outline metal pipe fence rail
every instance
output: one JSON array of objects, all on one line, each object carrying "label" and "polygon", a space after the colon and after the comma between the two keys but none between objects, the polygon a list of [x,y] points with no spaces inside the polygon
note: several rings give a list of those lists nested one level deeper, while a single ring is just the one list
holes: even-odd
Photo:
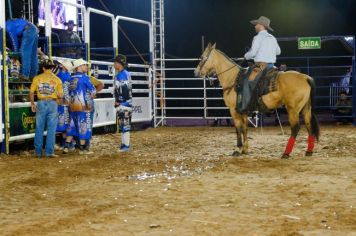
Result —
[{"label": "metal pipe fence rail", "polygon": [[[226,119],[231,118],[228,110],[223,102],[222,93],[220,85],[215,81],[212,86],[208,80],[193,77],[193,72],[200,59],[186,59],[165,59],[166,68],[164,69],[166,77],[162,80],[158,77],[158,82],[154,88],[155,99],[155,126],[163,124],[165,120],[172,119]],[[342,87],[339,80],[345,76],[347,68],[354,67],[355,59],[353,56],[346,55],[338,56],[285,57],[278,58],[278,63],[287,62],[288,68],[297,70],[303,73],[308,73],[316,81],[316,106],[317,112],[325,112],[333,119],[333,113],[336,108],[336,103],[339,99],[339,92],[343,89],[351,89],[347,99],[355,99],[355,82],[351,85]],[[288,64],[288,60],[298,60],[301,62],[294,64]],[[258,124],[258,116],[256,120],[249,119],[256,127]],[[355,76],[353,73],[349,81],[355,81]],[[355,102],[352,106],[347,107],[355,110]],[[348,116],[355,118],[355,113]],[[339,64],[335,63],[340,59]]]},{"label": "metal pipe fence rail", "polygon": [[[346,117],[352,118],[356,117],[355,111],[356,107],[355,100],[356,96],[355,85],[355,74],[347,75],[348,70],[355,67],[355,57],[352,55],[341,55],[337,56],[308,56],[286,57],[278,57],[277,60],[278,65],[282,63],[287,65],[289,69],[295,70],[309,75],[314,79],[316,86],[315,107],[318,112],[322,112],[327,114],[333,119],[335,111],[341,107],[335,105],[340,98],[340,91],[347,91],[348,94],[347,99],[353,101],[351,106],[345,107],[350,109],[350,113]],[[349,76],[350,83],[347,85],[342,85],[340,80]]]},{"label": "metal pipe fence rail", "polygon": [[[153,62],[154,58],[153,49],[153,31],[151,22],[133,18],[121,16],[115,16],[110,13],[71,2],[67,0],[58,0],[62,3],[77,8],[80,13],[81,22],[84,23],[80,27],[84,34],[83,43],[78,44],[56,43],[52,42],[52,35],[58,38],[57,41],[60,41],[58,36],[52,30],[51,15],[51,0],[45,0],[45,37],[40,37],[40,45],[43,46],[43,51],[52,59],[60,59],[73,60],[82,57],[89,62],[91,70],[90,72],[104,84],[104,89],[100,92],[95,100],[95,108],[94,127],[110,125],[116,124],[116,112],[114,108],[113,86],[115,73],[111,59],[115,57],[118,53],[118,23],[122,21],[146,25],[148,29],[149,47],[149,53],[150,58],[149,62],[152,66],[137,64],[129,64],[132,86],[133,84],[133,122],[152,121],[153,117],[152,72],[155,66]],[[22,140],[34,137],[35,121],[35,116],[31,111],[29,102],[13,102],[9,103],[9,95],[8,93],[9,87],[6,49],[4,51],[6,34],[1,30],[1,64],[0,69],[2,85],[0,89],[0,95],[4,98],[0,103],[4,101],[5,105],[0,116],[0,123],[4,125],[5,137],[0,131],[0,141],[4,137],[3,149],[7,154],[9,151],[9,141]],[[110,47],[95,48],[91,48],[90,32],[95,29],[90,28],[90,22],[97,14],[111,19],[112,36],[112,42]],[[0,29],[4,29],[5,25],[5,4],[4,0],[0,0]],[[72,55],[64,55],[60,49],[64,49],[70,47],[81,51]],[[12,78],[11,85],[16,85],[22,81],[16,81]],[[26,96],[21,90],[19,96]],[[5,118],[5,122],[2,122],[1,118]],[[4,93],[1,92],[4,87]]]},{"label": "metal pipe fence rail", "polygon": [[[207,120],[226,119],[231,119],[229,110],[225,105],[223,99],[222,90],[219,84],[211,85],[209,80],[202,78],[195,78],[193,74],[195,67],[198,63],[200,59],[186,58],[182,59],[165,59],[166,68],[159,68],[165,71],[165,78],[158,77],[154,87],[155,101],[155,115],[154,120],[155,126],[164,125],[166,120],[173,119],[203,119]],[[253,117],[249,117],[249,121],[253,126],[258,127],[259,117],[257,114]]]}]

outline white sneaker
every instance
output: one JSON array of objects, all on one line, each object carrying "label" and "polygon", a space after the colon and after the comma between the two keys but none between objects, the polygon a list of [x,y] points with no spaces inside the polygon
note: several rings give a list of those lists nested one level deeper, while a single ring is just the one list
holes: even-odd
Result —
[{"label": "white sneaker", "polygon": [[57,144],[56,144],[54,148],[56,151],[62,150],[65,148],[63,147],[62,147]]},{"label": "white sneaker", "polygon": [[80,150],[79,153],[81,155],[89,155],[94,154],[94,152],[89,150]]},{"label": "white sneaker", "polygon": [[94,154],[94,152],[90,150],[85,150],[85,154],[89,155]]},{"label": "white sneaker", "polygon": [[66,146],[63,150],[63,154],[67,154],[69,151],[69,150]]},{"label": "white sneaker", "polygon": [[59,155],[55,154],[49,154],[51,155],[46,155],[47,158],[52,158],[59,157]]}]

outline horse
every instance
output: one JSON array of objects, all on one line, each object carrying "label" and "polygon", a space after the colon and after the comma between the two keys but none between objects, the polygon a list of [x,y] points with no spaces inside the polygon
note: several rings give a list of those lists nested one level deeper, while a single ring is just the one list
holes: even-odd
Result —
[{"label": "horse", "polygon": [[[319,142],[320,128],[316,117],[313,112],[314,104],[314,96],[315,84],[313,78],[305,74],[294,71],[289,71],[285,72],[279,72],[276,79],[276,90],[266,94],[260,98],[267,109],[272,110],[284,105],[288,113],[288,118],[291,129],[291,134],[281,158],[285,159],[289,158],[294,146],[300,127],[299,116],[301,112],[304,116],[304,120],[308,133],[306,156],[312,156],[314,148],[315,140]],[[216,44],[212,45],[209,43],[200,58],[200,62],[194,72],[195,76],[204,78],[215,73],[218,78],[223,91],[223,98],[226,106],[228,107],[236,129],[237,139],[237,147],[232,155],[237,156],[243,154],[248,154],[249,147],[247,134],[248,118],[246,114],[242,114],[237,111],[237,92],[236,85],[242,80],[243,76],[244,68],[237,64],[225,54],[216,48]]]}]

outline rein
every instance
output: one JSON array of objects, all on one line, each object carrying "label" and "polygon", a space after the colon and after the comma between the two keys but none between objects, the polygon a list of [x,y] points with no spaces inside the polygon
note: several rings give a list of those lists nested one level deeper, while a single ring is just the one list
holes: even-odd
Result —
[{"label": "rein", "polygon": [[219,75],[223,74],[228,71],[234,68],[235,67],[237,67],[237,65],[233,65],[233,66],[229,68],[224,71],[219,73],[220,74],[215,75],[218,77]]},{"label": "rein", "polygon": [[238,83],[239,83],[241,79],[241,75],[243,70],[239,65],[234,62],[225,54],[219,50],[216,51],[220,53],[220,54],[233,63],[233,66],[232,66],[225,70],[217,74],[217,77],[229,71],[235,67],[238,67],[239,69],[239,71],[235,79],[234,83],[230,86],[226,88],[223,88],[223,93],[227,92],[229,94],[233,88],[235,88]]},{"label": "rein", "polygon": [[[242,74],[242,68],[240,68],[239,65],[233,62],[233,66],[232,66],[225,70],[217,74],[216,75],[217,78],[221,75],[229,71],[235,67],[239,67],[239,70],[237,77],[236,77],[234,82],[233,85],[226,88],[223,88],[223,93],[227,92],[230,93],[233,88],[240,82],[241,72]],[[213,50],[210,50],[208,54],[208,55],[203,58],[202,59],[199,65],[200,70],[201,69],[203,68],[205,64],[208,60]],[[215,50],[220,53],[225,57],[231,61],[232,60],[219,50]]]},{"label": "rein", "polygon": [[[237,87],[236,86],[240,81],[242,69],[240,69],[238,74],[235,79],[234,83],[232,84],[233,85],[226,88],[223,88],[223,93],[227,92],[229,94],[233,88]],[[235,64],[234,67],[236,66]],[[223,73],[218,73],[221,74]],[[224,72],[226,72],[225,70]]]}]

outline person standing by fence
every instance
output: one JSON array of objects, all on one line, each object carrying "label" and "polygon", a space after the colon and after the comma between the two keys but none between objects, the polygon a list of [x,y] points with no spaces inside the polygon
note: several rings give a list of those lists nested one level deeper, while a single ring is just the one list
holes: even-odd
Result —
[{"label": "person standing by fence", "polygon": [[[76,25],[73,20],[69,20],[69,21],[63,24],[67,26],[67,30],[63,31],[60,35],[60,43],[65,44],[66,44],[61,50],[60,55],[61,57],[78,58],[81,56],[81,50],[79,44],[81,43],[81,39],[80,38],[76,32],[74,32],[74,28]],[[68,44],[76,44],[78,45],[72,46],[68,46]]]},{"label": "person standing by fence", "polygon": [[350,92],[351,88],[350,90],[352,79],[352,67],[350,67],[347,71],[347,72],[344,76],[340,81],[340,86],[343,91],[345,91],[347,95],[351,93]]},{"label": "person standing by fence", "polygon": [[[40,65],[44,72],[38,76],[34,77],[30,90],[30,94],[31,108],[32,112],[36,112],[36,124],[34,145],[35,147],[35,155],[40,158],[42,156],[43,140],[45,126],[47,125],[47,133],[45,149],[45,153],[46,157],[55,157],[54,151],[55,141],[55,133],[58,119],[57,114],[58,104],[57,106],[57,101],[63,97],[63,91],[62,82],[51,70],[54,66],[51,60],[46,60]],[[37,91],[37,106],[34,102],[34,95]]]},{"label": "person standing by fence", "polygon": [[96,92],[95,88],[88,78],[90,77],[86,74],[88,70],[87,62],[82,59],[78,59],[73,62],[73,68],[75,72],[72,76],[70,84],[70,90],[71,102],[69,106],[72,120],[70,125],[67,130],[67,136],[66,143],[64,148],[63,153],[69,153],[69,148],[74,136],[78,136],[79,142],[79,154],[92,154],[89,150],[89,145],[86,145],[87,140],[90,140],[92,136],[92,130],[90,114],[92,110],[92,103],[89,101],[96,96]]},{"label": "person standing by fence", "polygon": [[114,84],[115,106],[119,119],[121,136],[122,140],[121,142],[120,151],[125,152],[130,150],[130,132],[131,128],[132,106],[132,91],[130,74],[125,68],[127,65],[126,57],[122,55],[118,55],[114,61],[114,67],[118,72],[115,78]]},{"label": "person standing by fence", "polygon": [[66,131],[70,123],[69,106],[70,101],[69,90],[69,86],[71,79],[72,64],[70,61],[66,60],[59,60],[58,62],[60,67],[58,72],[57,75],[61,80],[63,85],[63,92],[64,96],[63,97],[60,101],[58,107],[58,122],[56,131],[60,133],[62,138],[60,145],[60,148],[63,149],[65,144],[66,136]]}]

